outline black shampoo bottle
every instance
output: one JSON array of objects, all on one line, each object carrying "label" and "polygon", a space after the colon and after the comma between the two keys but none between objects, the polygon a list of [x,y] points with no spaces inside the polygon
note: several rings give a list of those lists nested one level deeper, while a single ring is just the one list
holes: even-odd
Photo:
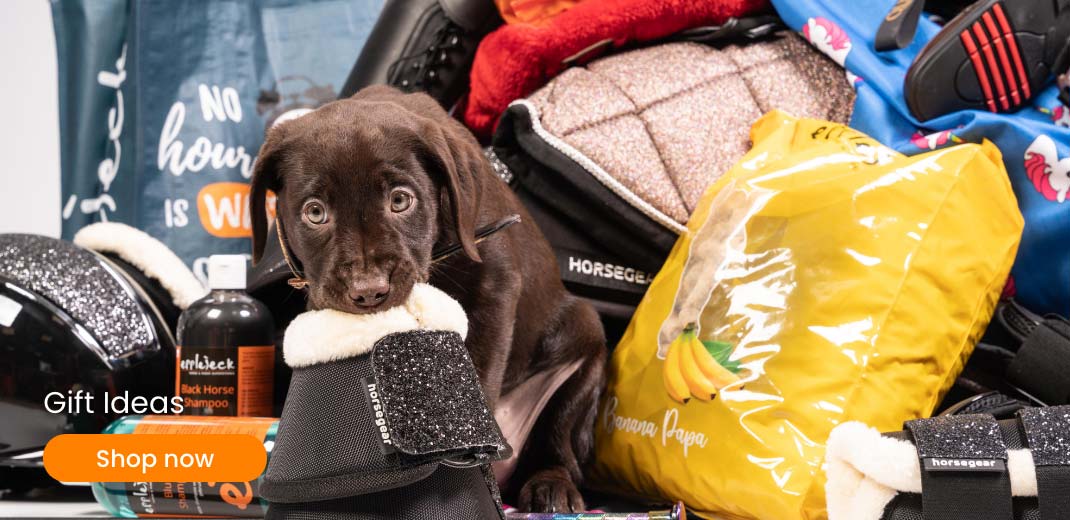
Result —
[{"label": "black shampoo bottle", "polygon": [[273,385],[275,352],[273,319],[267,306],[246,294],[246,258],[242,255],[213,255],[209,260],[208,273],[210,293],[190,306],[180,317],[178,327],[176,394],[183,398],[184,415],[238,416],[271,416],[273,408]]}]

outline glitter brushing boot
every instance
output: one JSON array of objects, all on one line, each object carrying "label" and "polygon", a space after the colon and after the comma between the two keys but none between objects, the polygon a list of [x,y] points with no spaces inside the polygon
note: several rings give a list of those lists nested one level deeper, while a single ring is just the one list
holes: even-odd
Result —
[{"label": "glitter brushing boot", "polygon": [[906,422],[903,431],[883,434],[859,422],[844,422],[832,431],[828,441],[826,458],[827,476],[826,494],[829,520],[1042,520],[1066,518],[1070,507],[1070,406],[1023,408],[1011,413],[1006,400],[994,407],[1003,416],[1012,417],[1000,420],[988,413],[967,413],[980,398],[973,398],[952,414]]},{"label": "glitter brushing boot", "polygon": [[306,312],[294,319],[286,333],[284,348],[285,360],[294,370],[275,445],[260,493],[271,502],[268,519],[412,519],[452,518],[497,519],[504,517],[490,462],[508,457],[511,452],[486,402],[474,367],[463,344],[468,322],[460,304],[429,285],[417,284],[405,304],[375,314],[357,315],[328,310]]}]

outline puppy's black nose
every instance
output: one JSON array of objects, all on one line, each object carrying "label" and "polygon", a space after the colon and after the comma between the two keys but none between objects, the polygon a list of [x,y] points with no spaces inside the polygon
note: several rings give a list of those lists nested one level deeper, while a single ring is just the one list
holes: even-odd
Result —
[{"label": "puppy's black nose", "polygon": [[390,291],[390,286],[387,278],[371,278],[371,279],[353,282],[349,290],[348,294],[355,304],[362,307],[373,307],[383,302],[386,298]]}]

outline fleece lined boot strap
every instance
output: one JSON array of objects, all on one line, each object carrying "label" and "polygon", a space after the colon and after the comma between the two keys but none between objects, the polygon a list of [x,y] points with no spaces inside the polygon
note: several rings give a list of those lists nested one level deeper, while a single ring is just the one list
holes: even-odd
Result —
[{"label": "fleece lined boot strap", "polygon": [[1021,430],[1032,456],[1036,471],[1038,501],[1042,520],[1062,518],[1070,512],[1070,407],[1063,406],[1050,408],[1027,408],[1018,412]]},{"label": "fleece lined boot strap", "polygon": [[416,284],[406,304],[373,314],[357,315],[329,310],[313,311],[298,316],[287,330],[283,348],[286,361],[294,370],[273,453],[259,491],[270,503],[267,518],[282,520],[423,520],[433,518],[504,518],[490,463],[512,454],[488,406],[475,369],[464,345],[468,322],[459,304],[432,286]]},{"label": "fleece lined boot strap", "polygon": [[921,464],[922,506],[924,520],[962,520],[980,518],[995,520],[1013,520],[1010,480],[1007,471],[1007,450],[998,424],[991,415],[961,415],[911,421],[905,425],[912,435]]},{"label": "fleece lined boot strap", "polygon": [[953,415],[908,422],[905,431],[883,433],[857,422],[847,422],[834,428],[827,445],[827,503],[830,520],[975,520],[1064,520],[1070,510],[1070,406],[1022,408],[1013,418],[996,421],[989,414]]}]

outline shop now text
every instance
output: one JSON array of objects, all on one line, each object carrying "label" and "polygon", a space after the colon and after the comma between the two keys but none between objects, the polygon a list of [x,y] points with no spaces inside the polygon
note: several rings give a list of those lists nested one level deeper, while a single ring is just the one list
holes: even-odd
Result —
[{"label": "shop now text", "polygon": [[[97,459],[96,466],[100,468],[131,468],[140,469],[142,474],[147,474],[149,470],[157,467],[160,458],[154,453],[122,453],[114,449],[108,450],[101,449],[97,451],[96,457]],[[211,468],[214,461],[214,453],[162,453],[163,467],[168,468]]]}]

